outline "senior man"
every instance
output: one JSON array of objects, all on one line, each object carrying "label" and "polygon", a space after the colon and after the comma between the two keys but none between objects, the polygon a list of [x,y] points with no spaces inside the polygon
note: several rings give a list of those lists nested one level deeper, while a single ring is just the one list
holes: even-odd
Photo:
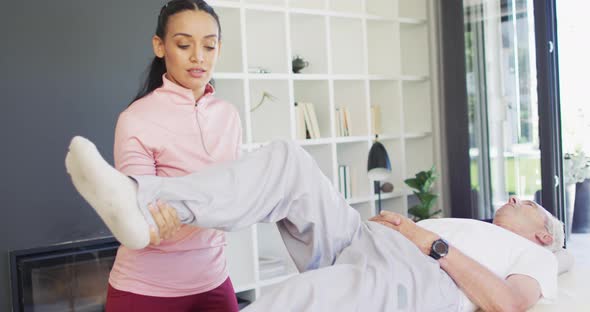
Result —
[{"label": "senior man", "polygon": [[[227,231],[238,230],[259,222],[276,222],[288,251],[301,274],[297,275],[255,301],[246,311],[471,311],[479,307],[488,311],[522,311],[533,305],[542,298],[553,299],[557,291],[557,261],[550,250],[562,248],[563,242],[563,225],[535,203],[513,198],[497,212],[493,224],[467,219],[441,219],[424,221],[417,224],[399,214],[385,213],[366,222],[362,221],[357,211],[350,207],[305,151],[294,143],[278,141],[247,155],[236,161],[214,166],[201,172],[178,178],[164,178],[152,176],[124,176],[105,161],[91,142],[80,137],[72,139],[65,164],[76,188],[97,212],[118,240],[127,247],[138,249],[150,244],[150,225],[161,228],[158,235],[166,237],[177,228],[178,220],[185,225],[215,228]],[[160,199],[164,209],[150,213],[148,205]],[[151,241],[157,240],[157,235],[152,234]]]}]

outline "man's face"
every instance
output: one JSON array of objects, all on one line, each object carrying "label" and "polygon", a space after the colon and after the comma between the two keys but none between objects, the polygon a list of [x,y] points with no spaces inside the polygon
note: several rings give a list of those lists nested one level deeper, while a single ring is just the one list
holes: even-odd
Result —
[{"label": "man's face", "polygon": [[497,210],[494,219],[493,223],[526,238],[542,245],[544,245],[539,239],[538,235],[548,234],[545,225],[547,215],[543,208],[534,202],[527,200],[520,200],[515,197],[510,197],[507,203]]}]

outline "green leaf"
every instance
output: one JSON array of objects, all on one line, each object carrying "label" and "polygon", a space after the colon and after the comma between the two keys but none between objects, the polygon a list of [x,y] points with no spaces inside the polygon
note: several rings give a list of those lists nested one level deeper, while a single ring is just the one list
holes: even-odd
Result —
[{"label": "green leaf", "polygon": [[436,215],[443,212],[441,211],[443,210],[438,210],[434,212],[435,213],[430,214],[429,218],[431,218],[431,217]]},{"label": "green leaf", "polygon": [[421,186],[421,185],[417,179],[413,178],[411,179],[406,179],[404,182],[411,188],[415,189],[420,190]]},{"label": "green leaf", "polygon": [[438,196],[438,195],[430,193],[417,193],[416,195],[422,204],[425,206],[429,203],[436,199]]},{"label": "green leaf", "polygon": [[430,215],[430,214],[426,208],[420,205],[418,205],[409,209],[408,212],[415,217],[415,220],[420,221],[418,220],[428,219]]}]

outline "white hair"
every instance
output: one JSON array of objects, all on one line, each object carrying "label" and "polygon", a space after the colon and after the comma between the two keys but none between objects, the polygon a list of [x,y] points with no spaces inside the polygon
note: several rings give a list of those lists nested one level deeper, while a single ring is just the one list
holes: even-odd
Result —
[{"label": "white hair", "polygon": [[544,209],[542,209],[546,212],[546,216],[545,220],[544,225],[549,234],[553,237],[553,241],[550,245],[544,246],[553,252],[559,251],[563,248],[565,239],[564,223],[562,222]]}]

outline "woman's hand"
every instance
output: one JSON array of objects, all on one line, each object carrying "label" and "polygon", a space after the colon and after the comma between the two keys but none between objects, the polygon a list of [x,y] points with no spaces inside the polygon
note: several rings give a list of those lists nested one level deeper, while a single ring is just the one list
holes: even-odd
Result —
[{"label": "woman's hand", "polygon": [[419,226],[413,221],[406,217],[394,212],[386,211],[382,211],[379,215],[372,218],[368,221],[374,221],[399,232],[416,245],[426,256],[430,254],[432,243],[440,237],[438,235]]},{"label": "woman's hand", "polygon": [[148,207],[156,224],[158,228],[159,234],[154,228],[150,228],[150,245],[156,246],[160,244],[162,240],[168,239],[174,236],[179,230],[182,224],[181,224],[179,219],[174,208],[168,204],[159,200],[157,200],[156,205],[150,204]]}]

